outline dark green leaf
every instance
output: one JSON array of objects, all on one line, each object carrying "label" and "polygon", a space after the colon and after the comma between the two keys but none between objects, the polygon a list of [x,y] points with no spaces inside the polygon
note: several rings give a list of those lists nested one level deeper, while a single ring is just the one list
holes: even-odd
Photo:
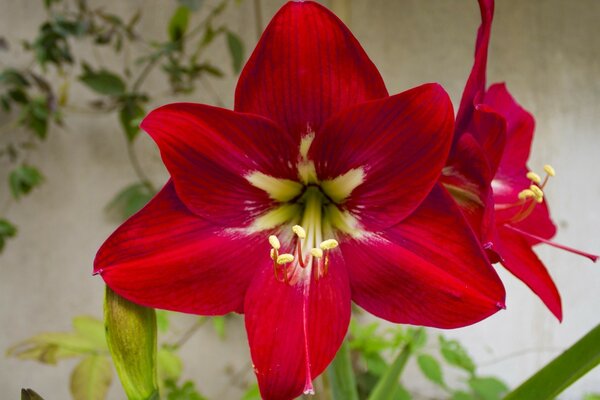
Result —
[{"label": "dark green leaf", "polygon": [[115,197],[107,206],[107,211],[112,212],[116,212],[121,219],[126,219],[138,211],[156,194],[151,190],[147,184],[143,183],[137,183],[126,187],[118,193]]},{"label": "dark green leaf", "polygon": [[17,200],[23,195],[30,193],[32,189],[43,182],[43,177],[37,168],[27,165],[23,165],[16,168],[9,174],[9,184],[13,195]]},{"label": "dark green leaf", "polygon": [[108,358],[102,355],[93,355],[83,359],[75,368],[71,374],[70,385],[70,390],[74,400],[104,400],[111,383],[113,374],[111,364]]},{"label": "dark green leaf", "polygon": [[445,387],[445,384],[443,380],[443,376],[440,364],[435,358],[430,355],[422,354],[417,357],[417,362],[422,373],[430,380],[440,386]]},{"label": "dark green leaf", "polygon": [[144,116],[145,115],[145,111],[137,102],[133,101],[126,101],[122,107],[119,112],[119,117],[121,125],[125,133],[127,138],[130,142],[134,140],[137,136],[140,131],[139,124]]},{"label": "dark green leaf", "polygon": [[123,80],[117,75],[109,71],[105,70],[94,71],[87,69],[80,77],[81,82],[97,93],[102,95],[113,96],[118,96],[124,94],[126,89],[126,86]]},{"label": "dark green leaf", "polygon": [[129,400],[146,400],[153,397],[157,398],[158,389],[157,380],[157,337],[156,318],[154,309],[137,305],[121,297],[107,287],[105,302],[105,320],[107,340],[111,355],[122,385]]},{"label": "dark green leaf", "polygon": [[516,400],[533,399],[540,400],[553,399],[565,389],[585,374],[595,367],[600,364],[600,323],[572,346],[548,364],[525,382],[506,396],[506,400]]},{"label": "dark green leaf", "polygon": [[440,335],[439,337],[440,349],[442,355],[445,360],[450,364],[460,368],[474,375],[476,367],[474,363],[464,348],[460,344],[457,340],[449,340]]},{"label": "dark green leaf", "polygon": [[233,69],[236,74],[241,71],[244,55],[244,47],[242,42],[238,35],[230,31],[227,31],[227,43],[229,51],[231,56]]},{"label": "dark green leaf", "polygon": [[1,218],[0,219],[0,237],[13,237],[16,235],[17,231],[16,227],[9,221],[5,219]]},{"label": "dark green leaf", "polygon": [[168,32],[169,38],[172,42],[176,42],[182,39],[187,29],[189,22],[190,13],[190,9],[186,6],[181,5],[177,8],[171,18],[168,27]]},{"label": "dark green leaf", "polygon": [[[508,388],[503,382],[496,378],[492,377],[473,377],[468,381],[469,385],[473,391],[482,400],[500,400],[503,396],[508,390]],[[542,397],[538,397],[536,396],[529,398],[533,400],[542,399]]]},{"label": "dark green leaf", "polygon": [[28,81],[23,74],[15,69],[11,68],[8,68],[0,73],[0,82],[8,86],[17,87],[26,87],[30,85]]},{"label": "dark green leaf", "polygon": [[32,389],[27,388],[29,389],[21,389],[21,400],[44,400],[43,398]]}]

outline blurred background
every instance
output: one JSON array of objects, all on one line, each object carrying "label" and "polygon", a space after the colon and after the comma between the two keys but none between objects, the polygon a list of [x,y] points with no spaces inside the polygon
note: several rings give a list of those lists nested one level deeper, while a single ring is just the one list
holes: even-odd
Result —
[{"label": "blurred background", "polygon": [[[4,248],[0,256],[0,348],[4,351],[19,342],[42,332],[72,331],[72,318],[81,314],[101,318],[104,287],[101,278],[91,276],[94,253],[127,213],[142,205],[168,178],[154,143],[134,128],[145,111],[171,101],[191,101],[231,107],[239,68],[255,46],[259,32],[284,1],[89,0],[85,17],[78,15],[77,1],[0,0],[0,68],[28,71],[4,77],[3,84],[25,94],[10,97],[11,111],[0,111],[0,219],[0,237]],[[488,63],[488,83],[505,82],[516,99],[535,116],[537,124],[530,167],[539,172],[547,162],[558,172],[545,191],[559,232],[555,241],[596,253],[600,252],[600,33],[600,2],[596,0],[504,0],[497,2]],[[457,105],[472,63],[475,37],[480,18],[476,0],[331,0],[322,2],[344,19],[379,69],[391,94],[428,82],[441,82]],[[564,319],[561,324],[522,283],[498,267],[507,288],[507,308],[480,324],[443,333],[457,339],[467,348],[482,374],[497,376],[513,388],[596,325],[600,319],[600,268],[588,260],[542,245],[536,250],[551,272],[563,298]],[[178,350],[183,362],[183,379],[190,379],[210,399],[239,399],[253,380],[242,318],[233,316],[212,324],[198,324],[194,316],[170,314],[169,325],[160,339],[174,344],[191,329],[195,332]],[[69,399],[69,377],[78,359],[60,360],[54,367],[16,358],[0,356],[0,392],[3,398],[18,398],[21,387],[31,387],[47,399]],[[426,381],[412,362],[402,381],[417,398],[446,398],[445,392]],[[582,399],[586,394],[600,392],[600,372],[597,368],[561,395],[562,399]],[[124,398],[116,378],[107,398]],[[191,12],[174,16],[180,5],[185,4]],[[461,380],[448,371],[447,380]],[[68,16],[63,20],[53,20],[57,14]],[[177,48],[184,37],[186,49]]]}]

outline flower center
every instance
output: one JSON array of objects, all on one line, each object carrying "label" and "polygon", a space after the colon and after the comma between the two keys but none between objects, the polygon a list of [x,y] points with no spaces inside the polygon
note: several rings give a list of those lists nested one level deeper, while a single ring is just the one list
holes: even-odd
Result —
[{"label": "flower center", "polygon": [[549,165],[545,165],[544,168],[546,175],[543,181],[537,173],[531,171],[527,173],[526,177],[530,180],[530,184],[529,188],[522,190],[518,195],[518,200],[513,203],[497,205],[494,207],[498,210],[507,210],[512,209],[516,210],[514,214],[507,223],[517,223],[522,221],[530,215],[535,208],[536,204],[541,204],[544,200],[544,194],[543,190],[547,184],[550,177],[555,176],[555,171],[553,167]]}]

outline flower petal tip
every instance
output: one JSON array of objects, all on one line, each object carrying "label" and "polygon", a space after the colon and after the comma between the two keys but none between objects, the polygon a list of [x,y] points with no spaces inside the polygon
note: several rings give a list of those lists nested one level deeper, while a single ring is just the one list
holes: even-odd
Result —
[{"label": "flower petal tip", "polygon": [[504,301],[500,302],[498,302],[496,303],[496,307],[500,310],[506,310],[506,305]]}]

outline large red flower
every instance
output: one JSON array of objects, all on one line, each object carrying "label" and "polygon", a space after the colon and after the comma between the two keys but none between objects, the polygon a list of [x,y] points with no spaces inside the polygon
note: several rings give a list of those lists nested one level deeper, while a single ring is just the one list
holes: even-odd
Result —
[{"label": "large red flower", "polygon": [[528,159],[533,138],[534,118],[515,101],[503,84],[495,84],[486,90],[486,68],[488,47],[494,8],[494,0],[479,0],[482,22],[478,32],[474,65],[465,87],[457,115],[452,149],[441,180],[445,187],[451,192],[485,247],[491,262],[500,262],[512,273],[532,289],[558,319],[562,319],[562,312],[560,295],[546,268],[533,251],[532,246],[542,242],[583,255],[596,262],[597,256],[581,252],[549,241],[556,234],[556,228],[550,217],[543,191],[549,177],[555,175],[551,166],[545,166],[547,174],[544,179],[529,170],[526,164]]},{"label": "large red flower", "polygon": [[312,390],[312,381],[330,363],[345,336],[349,322],[351,300],[372,313],[393,322],[452,328],[475,323],[503,307],[504,289],[467,223],[446,190],[437,182],[451,146],[454,118],[450,99],[440,86],[431,83],[390,97],[377,70],[347,28],[332,14],[314,2],[289,2],[273,18],[244,69],[238,83],[234,111],[198,104],[169,104],[150,113],[141,125],[156,142],[172,179],[146,207],[118,228],[99,250],[94,267],[112,289],[129,300],[152,307],[213,316],[234,311],[244,313],[252,357],[262,396],[266,399],[288,399]]}]

